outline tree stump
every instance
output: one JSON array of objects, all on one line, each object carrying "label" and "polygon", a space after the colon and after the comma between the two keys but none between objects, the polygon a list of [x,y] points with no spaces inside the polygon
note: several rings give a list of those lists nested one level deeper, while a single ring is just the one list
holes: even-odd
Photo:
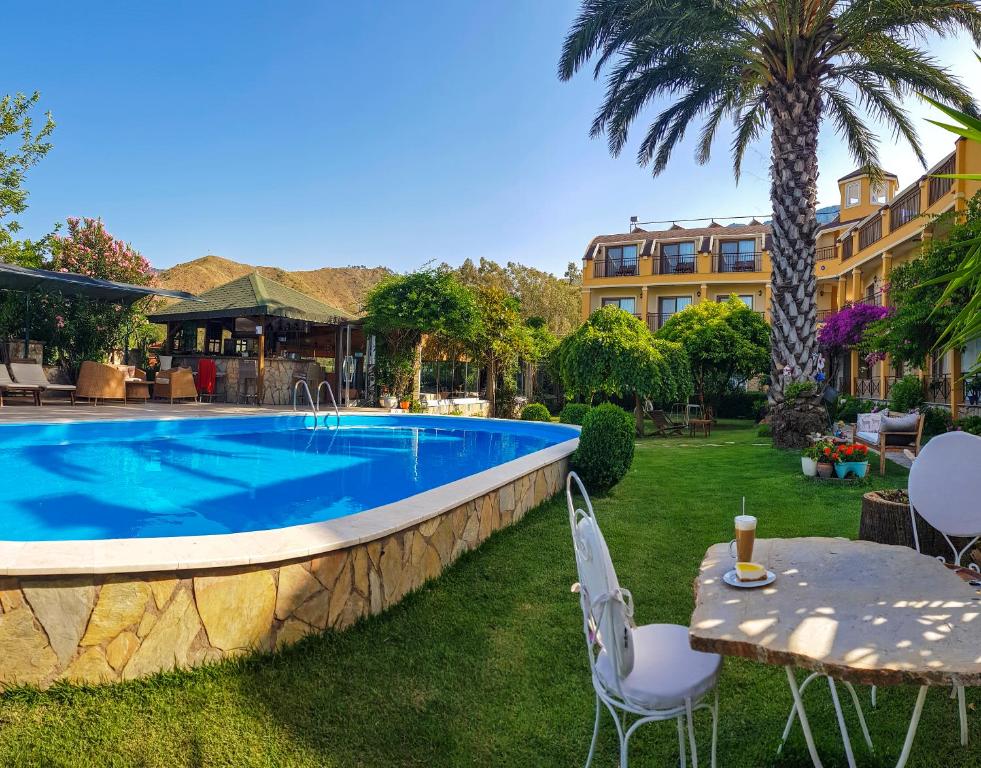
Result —
[{"label": "tree stump", "polygon": [[[909,502],[890,501],[880,496],[878,492],[874,491],[863,494],[859,534],[859,539],[887,544],[904,546],[915,549],[915,543]],[[952,562],[953,556],[952,550],[942,534],[923,519],[919,514],[915,513],[918,539],[920,543],[920,551],[924,554],[943,557],[945,561]],[[967,539],[951,538],[961,548],[967,544]],[[966,555],[964,561],[965,566],[971,560]]]},{"label": "tree stump", "polygon": [[819,402],[810,399],[805,401],[783,402],[771,408],[768,415],[774,446],[782,448],[800,449],[810,444],[808,434],[826,432],[829,426],[827,411]]}]

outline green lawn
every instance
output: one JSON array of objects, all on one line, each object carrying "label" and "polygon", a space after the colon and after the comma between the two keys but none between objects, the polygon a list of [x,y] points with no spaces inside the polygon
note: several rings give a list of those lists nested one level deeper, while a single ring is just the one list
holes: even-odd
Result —
[{"label": "green lawn", "polygon": [[[310,638],[286,652],[112,687],[57,687],[44,693],[17,690],[0,698],[0,766],[576,766],[584,761],[592,728],[593,702],[577,601],[568,590],[575,577],[564,499],[555,499],[465,557],[444,576],[391,611],[341,634]],[[631,475],[595,506],[623,584],[634,592],[638,622],[688,622],[692,604],[692,581],[706,547],[731,535],[731,521],[744,494],[748,511],[760,517],[760,536],[857,535],[861,486],[808,482],[800,475],[797,455],[776,451],[747,424],[723,426],[709,439],[646,439],[639,444]],[[809,765],[799,728],[779,761],[774,753],[791,701],[782,669],[727,659],[721,682],[720,767],[725,768]],[[971,709],[971,748],[958,747],[956,709],[943,690],[931,692],[910,766],[976,766],[981,749],[981,715]],[[882,754],[871,758],[856,739],[856,753],[863,767],[894,764],[916,692],[911,689],[880,690],[879,709],[868,713],[873,737]],[[677,738],[673,723],[646,725],[632,741],[632,766],[675,766]],[[845,764],[826,687],[816,686],[808,694],[810,715],[827,768]],[[602,728],[597,766],[614,766],[616,739],[608,718]],[[870,487],[903,486],[905,472],[893,465],[884,484],[875,476]],[[707,717],[700,718],[701,757],[708,759]],[[981,693],[968,690],[969,704],[977,707]],[[859,734],[857,722],[849,713],[851,732]]]}]

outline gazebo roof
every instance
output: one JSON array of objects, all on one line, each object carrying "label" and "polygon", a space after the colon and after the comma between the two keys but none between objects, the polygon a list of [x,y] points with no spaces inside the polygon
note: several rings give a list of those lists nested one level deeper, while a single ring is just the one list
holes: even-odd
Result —
[{"label": "gazebo roof", "polygon": [[195,300],[181,301],[147,317],[150,321],[160,323],[261,315],[275,316],[318,323],[333,324],[353,319],[351,315],[282,284],[254,272],[198,295]]},{"label": "gazebo roof", "polygon": [[79,295],[122,303],[131,303],[148,296],[160,296],[183,299],[193,304],[196,300],[193,295],[185,292],[111,281],[74,273],[28,268],[17,265],[0,262],[0,289],[19,291],[39,290],[49,292],[59,292],[70,295]]}]

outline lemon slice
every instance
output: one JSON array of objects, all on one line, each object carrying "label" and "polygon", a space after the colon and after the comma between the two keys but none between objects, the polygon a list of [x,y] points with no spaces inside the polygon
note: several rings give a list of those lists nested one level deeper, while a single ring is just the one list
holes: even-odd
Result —
[{"label": "lemon slice", "polygon": [[744,582],[760,581],[767,577],[767,571],[762,565],[751,562],[736,562],[736,572],[738,580]]}]

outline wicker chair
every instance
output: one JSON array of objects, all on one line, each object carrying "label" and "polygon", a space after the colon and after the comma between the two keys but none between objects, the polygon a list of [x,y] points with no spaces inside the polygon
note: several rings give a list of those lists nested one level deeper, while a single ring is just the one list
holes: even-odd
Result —
[{"label": "wicker chair", "polygon": [[81,365],[78,376],[76,388],[76,396],[90,400],[97,405],[99,400],[120,400],[127,403],[127,382],[135,380],[145,380],[145,374],[142,370],[125,366],[118,366],[89,361],[84,361]]},{"label": "wicker chair", "polygon": [[198,394],[191,369],[187,368],[174,368],[158,372],[154,381],[153,394],[154,398],[168,399],[172,403],[177,399],[190,399],[197,400]]}]

